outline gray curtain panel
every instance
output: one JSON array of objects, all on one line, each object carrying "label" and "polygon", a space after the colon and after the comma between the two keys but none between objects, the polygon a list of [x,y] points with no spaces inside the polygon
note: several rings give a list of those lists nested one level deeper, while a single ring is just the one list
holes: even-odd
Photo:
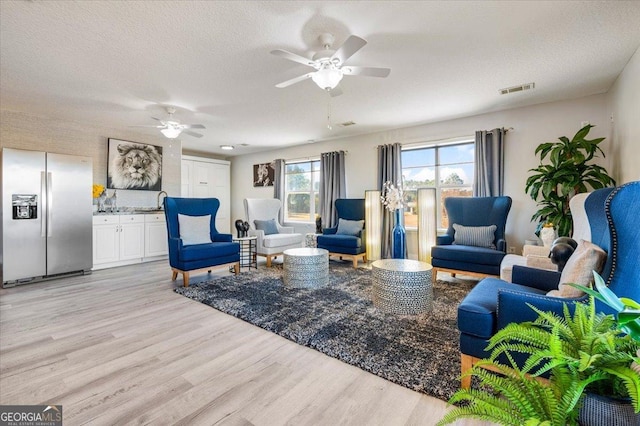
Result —
[{"label": "gray curtain panel", "polygon": [[506,130],[497,128],[490,131],[476,131],[475,136],[475,169],[474,176],[473,195],[477,197],[502,196],[504,184],[504,141]]},{"label": "gray curtain panel", "polygon": [[[378,155],[378,188],[381,192],[385,182],[390,181],[396,185],[402,186],[401,143],[393,143],[395,144],[380,145],[377,147]],[[392,231],[394,224],[394,214],[383,208],[383,216],[381,238],[381,258],[391,258],[392,243],[391,240]]]},{"label": "gray curtain panel", "polygon": [[286,201],[285,198],[285,159],[275,159],[274,162],[274,198],[278,199],[282,201],[282,207],[279,213],[279,220],[280,224],[284,224],[284,210]]},{"label": "gray curtain panel", "polygon": [[345,171],[345,154],[343,150],[321,154],[320,165],[321,178],[319,188],[320,215],[322,219],[322,224],[324,228],[337,226],[337,213],[335,209],[335,199],[346,198]]}]

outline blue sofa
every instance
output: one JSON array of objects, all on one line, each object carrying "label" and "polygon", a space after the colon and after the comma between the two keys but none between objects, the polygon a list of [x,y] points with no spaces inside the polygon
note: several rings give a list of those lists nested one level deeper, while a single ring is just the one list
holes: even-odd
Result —
[{"label": "blue sofa", "polygon": [[[547,291],[557,288],[561,276],[558,272],[514,266],[512,283],[494,278],[486,278],[479,282],[458,306],[458,326],[460,333],[461,368],[463,373],[469,370],[478,360],[489,356],[485,349],[490,338],[500,329],[513,322],[533,321],[538,315],[526,305],[530,304],[542,310],[562,313],[563,305],[568,303],[570,308],[575,302],[586,301],[586,296],[575,299],[546,296]],[[608,286],[619,296],[640,300],[640,228],[638,224],[640,204],[640,180],[614,188],[606,188],[594,191],[583,202],[590,229],[591,242],[601,247],[607,254],[607,260],[601,274]],[[611,309],[597,301],[596,307],[600,312],[610,313]],[[462,383],[463,388],[470,386],[470,377],[464,377]]]},{"label": "blue sofa", "polygon": [[[165,212],[168,234],[169,261],[172,271],[172,280],[176,280],[178,272],[183,275],[183,284],[186,288],[189,284],[189,273],[200,270],[211,271],[212,267],[226,265],[232,266],[237,275],[240,269],[240,244],[232,241],[232,235],[219,233],[215,226],[215,218],[220,205],[219,199],[213,198],[184,198],[166,197],[164,201]],[[190,216],[202,216],[211,215],[209,229],[210,243],[185,245],[181,237],[178,214]]]}]

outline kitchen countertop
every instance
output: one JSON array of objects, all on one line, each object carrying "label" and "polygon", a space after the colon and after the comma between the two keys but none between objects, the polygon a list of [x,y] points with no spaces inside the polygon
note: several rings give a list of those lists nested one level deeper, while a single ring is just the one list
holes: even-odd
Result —
[{"label": "kitchen countertop", "polygon": [[93,216],[112,215],[120,215],[143,214],[153,214],[164,213],[164,209],[157,209],[153,207],[123,207],[118,209],[118,211],[114,212],[93,212]]}]

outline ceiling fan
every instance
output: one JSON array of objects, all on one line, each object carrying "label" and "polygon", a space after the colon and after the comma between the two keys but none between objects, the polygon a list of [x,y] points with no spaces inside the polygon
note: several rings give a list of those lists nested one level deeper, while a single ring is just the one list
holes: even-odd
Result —
[{"label": "ceiling fan", "polygon": [[384,78],[388,76],[391,70],[387,68],[364,67],[354,66],[346,66],[345,62],[367,43],[364,39],[354,35],[349,36],[342,46],[336,50],[332,50],[334,36],[328,33],[319,35],[319,40],[323,48],[310,59],[287,51],[278,49],[270,52],[274,55],[312,67],[317,70],[280,83],[275,87],[284,88],[310,78],[321,88],[328,91],[333,96],[339,96],[343,92],[337,87],[344,75],[350,75],[355,76],[359,75]]},{"label": "ceiling fan", "polygon": [[150,117],[153,119],[159,121],[162,125],[152,126],[134,126],[137,127],[154,127],[160,129],[164,136],[170,139],[175,139],[182,133],[199,138],[203,136],[202,134],[188,130],[191,129],[205,129],[205,126],[201,124],[181,124],[180,122],[173,120],[173,115],[177,110],[173,107],[165,107],[168,114],[168,119],[164,120],[154,117]]}]

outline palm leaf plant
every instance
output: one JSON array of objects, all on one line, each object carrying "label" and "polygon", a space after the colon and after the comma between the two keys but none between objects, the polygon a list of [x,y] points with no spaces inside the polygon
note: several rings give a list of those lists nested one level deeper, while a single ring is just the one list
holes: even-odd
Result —
[{"label": "palm leaf plant", "polygon": [[[534,173],[527,179],[525,190],[539,207],[530,220],[539,222],[536,234],[545,223],[553,223],[557,230],[559,236],[570,236],[572,232],[572,217],[569,208],[569,201],[575,194],[597,189],[616,184],[604,168],[595,164],[589,163],[600,154],[606,157],[599,145],[605,138],[585,139],[593,126],[589,124],[580,129],[571,139],[564,136],[560,137],[558,142],[548,142],[540,144],[535,150],[535,154],[540,156],[540,165],[536,168],[528,170]],[[543,163],[548,156],[548,163]]]},{"label": "palm leaf plant", "polygon": [[581,290],[615,310],[617,322],[620,330],[629,335],[633,339],[640,342],[640,303],[628,298],[620,298],[610,289],[606,285],[602,277],[593,270],[595,290],[590,288],[575,284],[568,284],[574,287]]}]

